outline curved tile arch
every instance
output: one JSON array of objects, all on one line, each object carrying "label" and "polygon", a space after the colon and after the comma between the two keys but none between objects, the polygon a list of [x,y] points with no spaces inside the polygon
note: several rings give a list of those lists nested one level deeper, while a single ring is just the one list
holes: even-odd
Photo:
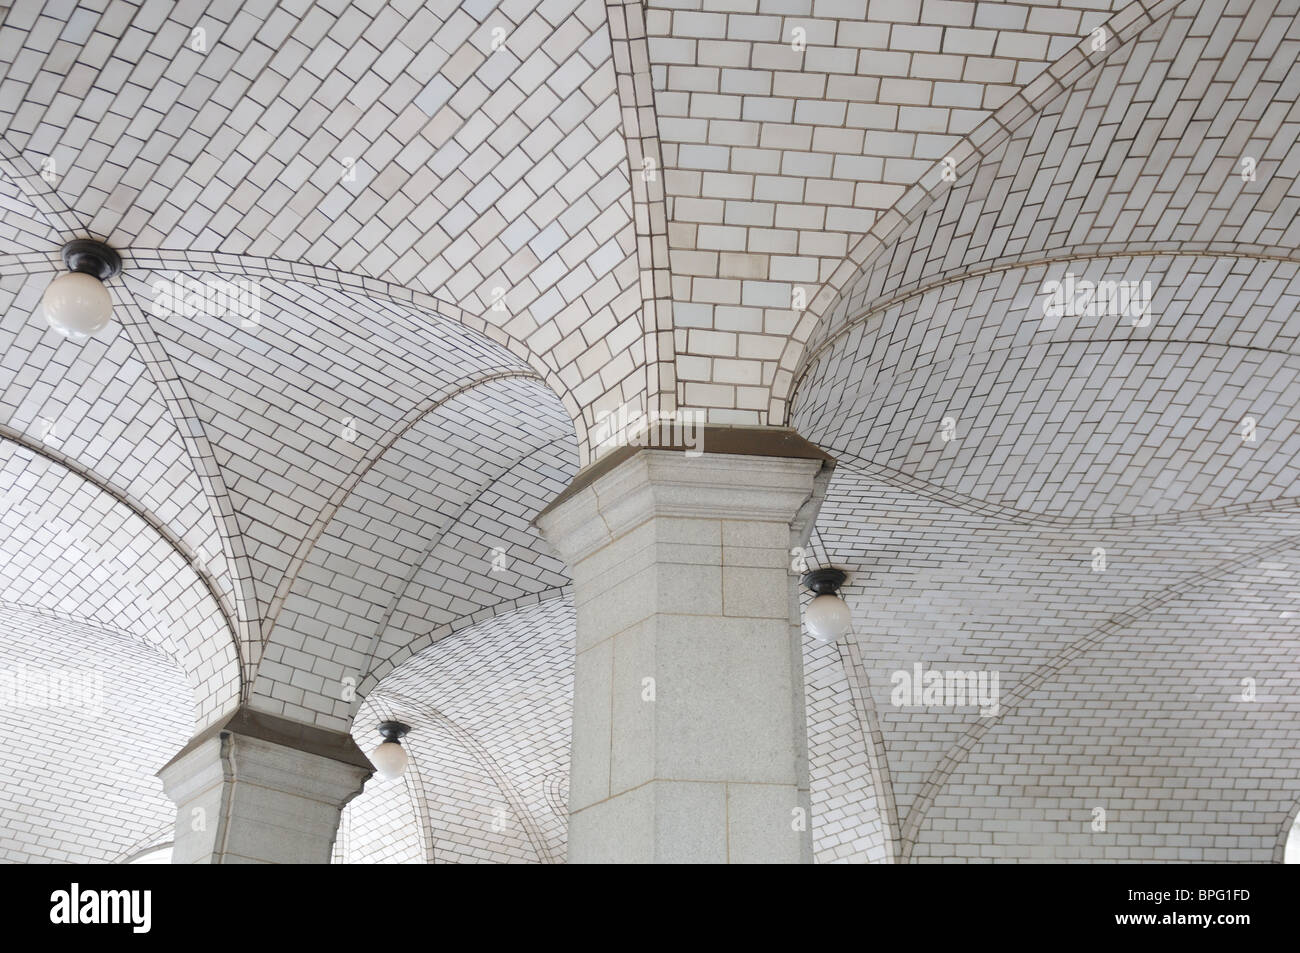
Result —
[{"label": "curved tile arch", "polygon": [[968,132],[1124,4],[1123,0],[1031,2],[1017,4],[909,5],[852,1],[831,4],[723,4],[690,10],[690,5],[650,3],[647,9],[659,120],[668,167],[679,388],[683,405],[707,409],[713,422],[738,424],[783,423],[769,411],[773,389],[789,390],[782,351],[801,318],[800,291],[814,296],[861,237]]},{"label": "curved tile arch", "polygon": [[1297,819],[1300,815],[1300,800],[1298,798],[1280,827],[1276,844],[1273,851],[1272,862],[1280,864],[1286,861],[1286,850],[1289,839],[1294,835]]},{"label": "curved tile arch", "polygon": [[[465,335],[460,325],[361,295],[344,295],[314,284],[263,278],[248,286],[247,317],[239,313],[193,314],[168,309],[166,299],[154,300],[155,292],[193,285],[205,289],[205,276],[165,272],[126,273],[124,283],[148,315],[145,319],[202,420],[202,432],[211,447],[212,464],[221,475],[252,567],[251,584],[257,596],[253,619],[264,622],[304,537],[368,454],[418,408],[451,392],[478,374],[514,370],[531,377],[525,364],[488,339]],[[321,366],[329,367],[330,387],[318,382]],[[266,639],[263,625],[257,647]]]},{"label": "curved tile arch", "polygon": [[121,852],[110,862],[118,864],[129,864],[138,862],[137,859],[161,851],[167,851],[167,862],[170,862],[170,849],[174,844],[175,824],[174,819],[156,828],[152,833],[146,835],[137,841],[129,848]]},{"label": "curved tile arch", "polygon": [[224,606],[233,606],[234,589],[215,521],[175,421],[128,335],[119,326],[85,344],[67,341],[47,326],[39,314],[41,294],[53,272],[0,274],[0,309],[7,315],[0,336],[5,370],[0,379],[0,425],[9,436],[20,436],[29,446],[48,449],[59,461],[69,463],[105,486],[117,487],[168,528],[202,566]]},{"label": "curved tile arch", "polygon": [[805,634],[803,642],[805,694],[810,782],[811,830],[818,863],[891,863],[898,834],[890,810],[888,775],[870,696],[862,694],[853,661],[846,652],[847,645],[825,646]]},{"label": "curved tile arch", "polygon": [[[234,623],[244,666],[243,683],[249,686],[260,647],[260,624],[250,566],[219,467],[215,466],[212,450],[201,422],[170,360],[132,298],[116,281],[109,285],[116,304],[116,313],[175,423],[177,435],[188,455],[191,469],[203,492],[208,515],[215,525],[205,542],[214,543],[213,536],[219,536],[221,559],[225,563],[219,575],[225,592],[234,603]],[[55,226],[62,232],[56,244],[87,235],[75,212],[66,205],[54,189],[4,137],[0,135],[0,172],[8,173],[24,198],[28,199],[51,224],[50,238],[56,237]],[[57,246],[28,255],[0,255],[0,275],[18,273],[45,275],[61,272],[64,266]],[[208,545],[208,560],[216,561],[215,545]]]},{"label": "curved tile arch", "polygon": [[[1300,344],[1290,318],[1300,300],[1300,264],[1285,261],[1174,256],[1156,256],[1137,268],[1129,257],[991,272],[912,295],[849,329],[820,359],[797,398],[795,421],[801,432],[836,453],[924,493],[1009,519],[1040,519],[1044,526],[1157,524],[1190,509],[1204,513],[1275,508],[1292,490],[1286,473],[1296,426],[1289,411]],[[1052,325],[1042,315],[1042,283],[1069,271],[1089,280],[1152,281],[1148,327],[1121,316],[1063,316]],[[1240,481],[1217,473],[1210,482],[1199,471],[1221,455]],[[1256,422],[1257,432],[1229,439],[1247,417]],[[1269,487],[1251,482],[1266,470],[1281,474]],[[1012,465],[1021,469],[1006,482],[994,474]],[[1024,372],[1015,387],[1008,382],[1015,366]],[[951,419],[954,429],[943,440],[942,421]],[[969,468],[976,454],[982,475]]]},{"label": "curved tile arch", "polygon": [[855,456],[843,450],[834,450],[838,469],[846,476],[867,478],[917,495],[940,504],[1000,522],[1071,532],[1135,528],[1154,528],[1228,517],[1290,511],[1300,508],[1300,502],[1293,497],[1270,500],[1260,500],[1217,507],[1177,511],[1162,515],[1101,517],[1072,519],[1040,514],[999,505],[953,492],[933,483]]},{"label": "curved tile arch", "polygon": [[1297,550],[1291,549],[1223,576],[1141,618],[1128,621],[1123,636],[1096,643],[1070,659],[1056,659],[1060,667],[1029,694],[1015,693],[1014,705],[974,745],[913,829],[912,862],[953,859],[952,846],[968,836],[972,844],[959,857],[966,861],[1267,862],[1273,859],[1280,824],[1300,797],[1300,756],[1293,742],[1300,725],[1300,673],[1293,664],[1300,646],[1294,622],[1277,610],[1291,601],[1280,591],[1296,584]]},{"label": "curved tile arch", "polygon": [[558,440],[529,447],[493,474],[455,514],[445,530],[430,542],[393,599],[375,635],[369,669],[386,668],[446,632],[464,627],[468,620],[479,621],[531,599],[541,601],[569,586],[568,569],[531,524],[536,514],[569,483],[573,472],[571,448]]},{"label": "curved tile arch", "polygon": [[0,600],[28,607],[66,612],[115,631],[128,631],[177,660],[186,673],[194,698],[197,723],[203,728],[239,704],[242,685],[238,643],[218,599],[180,547],[119,494],[109,492],[65,466],[7,439],[0,441],[0,494],[9,502],[0,518],[6,532],[0,543]]},{"label": "curved tile arch", "polygon": [[[363,790],[344,807],[335,841],[331,863],[435,863],[434,834],[426,805],[431,802],[424,789],[421,755],[409,741],[405,745],[408,761],[407,769],[398,781],[386,781],[374,775],[366,782]],[[403,717],[382,699],[374,699],[366,710],[367,717],[358,722],[355,740],[364,750],[378,745],[377,725],[385,721],[401,721]]]},{"label": "curved tile arch", "polygon": [[[496,370],[488,369],[470,376],[468,383],[454,381],[413,409],[374,444],[351,478],[335,489],[329,504],[317,517],[312,530],[304,535],[291,570],[295,572],[318,535],[324,521],[347,493],[349,487],[358,478],[357,473],[364,473],[382,451],[417,419],[441,401],[470,389],[474,382],[485,382],[498,379],[536,377],[528,372],[504,366]],[[293,574],[281,578],[263,621],[261,610],[245,607],[239,617],[252,620],[250,627],[261,625],[259,638],[247,637],[246,653],[249,659],[248,685],[252,683],[251,671],[255,668],[262,648],[292,583]],[[149,349],[146,344],[153,331],[148,321],[141,319],[129,322],[142,349],[161,358],[154,378],[177,383],[178,376],[165,348]],[[260,262],[254,267],[248,267],[246,262],[237,266],[238,274],[277,276],[287,273],[297,275],[305,270],[313,272],[313,282],[321,281],[319,270],[303,268],[286,263]],[[337,287],[351,297],[360,295],[365,299],[375,298],[376,281],[338,282]],[[31,270],[51,260],[49,255],[11,256],[4,264],[11,269]],[[213,489],[208,492],[219,508],[224,499],[226,510],[234,510],[226,491]],[[196,435],[194,439],[206,442],[208,438],[204,426],[196,420],[186,431]],[[199,448],[192,453],[195,459],[212,463],[214,456],[210,443],[206,450]],[[243,543],[244,535],[237,526],[224,534],[231,545]],[[416,300],[426,296],[416,296],[406,293],[387,296],[392,301]],[[224,266],[232,256],[206,256],[214,260],[205,263],[216,271],[218,258]],[[193,256],[162,253],[159,258],[189,262]],[[253,571],[238,572],[238,577],[251,583]],[[176,389],[185,403],[194,406],[178,383]],[[137,288],[136,296],[143,299],[137,277],[128,280]],[[179,411],[185,418],[196,418],[196,414]],[[221,476],[220,467],[213,467],[219,481]],[[133,300],[131,315],[139,315]],[[135,263],[142,264],[145,259],[139,257]]]},{"label": "curved tile arch", "polygon": [[[261,623],[247,550],[206,428],[173,362],[138,305],[135,295],[118,280],[108,284],[115,301],[116,325],[104,336],[110,350],[101,361],[118,360],[123,381],[138,364],[144,371],[130,376],[146,379],[170,418],[172,432],[165,437],[178,443],[188,469],[185,479],[194,478],[202,498],[202,513],[189,520],[198,534],[193,546],[202,552],[220,586],[223,604],[234,608],[230,615],[239,634],[240,653],[245,667],[244,682],[248,685],[261,643]],[[40,284],[63,268],[56,252],[16,256],[0,256],[0,276],[24,275]],[[69,363],[81,361],[105,345],[98,338],[85,344],[64,341],[43,327],[33,306],[25,308],[32,316],[24,327],[40,340],[51,338],[67,349]],[[160,497],[137,479],[132,484],[157,507],[175,507],[179,501],[165,493]],[[92,461],[86,470],[113,469],[115,464],[106,457]],[[113,348],[118,337],[131,343],[130,353]],[[47,374],[49,365],[41,365],[36,373]]]},{"label": "curved tile arch", "polygon": [[663,152],[660,141],[643,0],[605,0],[621,115],[621,130],[626,145],[633,220],[635,227],[646,373],[647,410],[651,413],[675,411],[677,398],[675,348],[672,317],[672,274],[669,256],[668,217],[665,196]]},{"label": "curved tile arch", "polygon": [[[235,600],[238,609],[246,608],[244,587],[235,583],[249,578],[237,553],[227,558],[226,547],[238,544],[238,537],[229,534],[232,522],[219,508],[225,497],[219,474],[210,467],[211,454],[191,406],[168,370],[165,355],[161,355],[129,300],[125,301],[115,286],[120,316],[139,357],[174,421],[184,421],[187,426],[175,428],[175,437],[182,443],[191,463],[191,469],[204,493],[205,508],[216,508],[199,518],[205,522],[210,519],[227,531],[223,543],[218,537],[217,526],[201,527],[193,520],[190,527],[201,535],[196,545],[209,565],[219,564],[220,602],[230,618],[229,603]],[[38,234],[46,248],[34,248],[30,254],[0,255],[0,276],[22,275],[43,284],[65,268],[58,250],[66,240],[87,235],[75,212],[66,205],[53,186],[4,136],[0,136],[0,178],[11,187],[12,199],[38,215],[46,230]],[[12,304],[33,315],[31,323],[40,324],[37,312],[39,296]],[[234,617],[237,629],[246,629],[245,613],[237,611]],[[141,495],[161,508],[164,501],[151,499],[148,490],[140,486]],[[179,491],[174,487],[165,504],[173,508]],[[104,457],[93,462],[89,471],[105,465]],[[244,644],[253,649],[255,641],[245,633]],[[9,222],[13,213],[5,208],[4,219]],[[80,355],[83,345],[69,344]],[[6,341],[6,353],[16,341]],[[49,331],[41,324],[40,332],[43,337]]]},{"label": "curved tile arch", "polygon": [[[1126,52],[1146,30],[1170,15],[1184,0],[1133,0],[1112,16],[1103,26],[1109,39],[1104,50],[1092,50],[1091,37],[1086,38],[1006,102],[949,151],[959,178],[1028,124],[1061,95],[1122,51]],[[780,369],[774,379],[768,417],[773,423],[787,421],[796,377],[800,370],[806,345],[813,340],[819,326],[835,313],[836,306],[858,275],[869,268],[876,258],[889,249],[949,191],[949,182],[944,179],[945,164],[939,162],[928,175],[909,189],[887,212],[878,217],[866,234],[859,239],[828,280],[822,281],[786,344],[780,359]]]},{"label": "curved tile arch", "polygon": [[[1170,526],[1073,531],[1012,524],[965,512],[838,467],[818,521],[818,534],[828,556],[817,561],[843,567],[850,575],[843,593],[853,611],[852,647],[859,654],[861,690],[877,711],[887,758],[892,791],[901,821],[943,752],[958,743],[977,716],[970,708],[900,706],[891,696],[891,674],[919,662],[936,669],[991,669],[1000,672],[1004,691],[1075,642],[1140,601],[1158,597],[1171,581],[1216,571],[1275,540],[1300,533],[1300,511],[1292,510],[1216,519],[1186,520]],[[1096,547],[1102,547],[1109,564],[1100,572],[1095,563]],[[1288,594],[1278,609],[1295,612],[1294,595]]]},{"label": "curved tile arch", "polygon": [[[233,634],[236,630],[236,619],[233,608],[223,594],[220,587],[197,554],[160,519],[141,503],[68,456],[0,423],[0,441],[8,441],[48,460],[52,463],[72,473],[131,510],[133,514],[145,523],[187,562],[221,612],[227,628]],[[6,493],[4,498],[10,506],[15,502]]]},{"label": "curved tile arch", "polygon": [[[1300,260],[1293,256],[1267,256],[1190,248],[1183,250],[1034,257],[1030,259],[959,272],[890,297],[845,326],[819,348],[800,379],[800,389],[795,398],[795,417],[806,422],[811,414],[827,412],[817,391],[834,385],[825,379],[836,372],[844,379],[843,355],[859,361],[888,349],[914,351],[920,342],[909,342],[903,318],[917,324],[927,352],[949,358],[956,345],[976,343],[987,348],[1039,342],[1083,340],[1182,340],[1288,353],[1297,351],[1297,336],[1286,322],[1300,295]],[[1072,273],[1078,281],[1138,283],[1145,314],[1139,319],[1111,312],[1047,315],[1046,281],[1062,281]]]},{"label": "curved tile arch", "polygon": [[341,292],[346,295],[413,308],[417,312],[439,320],[451,320],[497,344],[534,370],[563,403],[570,418],[583,437],[595,418],[578,403],[555,363],[532,349],[527,342],[512,335],[505,327],[494,324],[434,295],[363,275],[292,261],[229,253],[130,248],[123,251],[123,261],[142,269],[208,274],[221,273],[291,282],[303,282]]},{"label": "curved tile arch", "polygon": [[[890,250],[867,263],[822,319],[800,366],[803,371],[823,342],[842,326],[920,283],[930,283],[968,268],[974,272],[1050,250],[1054,255],[1119,256],[1128,253],[1206,251],[1292,257],[1298,236],[1293,222],[1300,196],[1293,194],[1299,170],[1284,119],[1294,99],[1287,86],[1291,60],[1280,40],[1296,33],[1295,11],[1279,3],[1232,9],[1185,4],[1066,91],[1029,114],[894,238]],[[1185,51],[1232,45],[1234,62],[1220,64],[1216,73],[1187,74]],[[1259,171],[1237,177],[1241,155],[1252,156]],[[1080,162],[1068,177],[1060,163]],[[1208,80],[1215,91],[1198,98]]]},{"label": "curved tile arch", "polygon": [[372,700],[411,726],[410,743],[417,756],[434,840],[435,859],[441,862],[546,862],[562,858],[566,819],[551,812],[547,785],[556,774],[567,775],[572,666],[573,610],[568,597],[554,598],[490,618],[428,646],[388,673],[371,693],[351,729],[360,746],[374,747]]},{"label": "curved tile arch", "polygon": [[[548,390],[531,376],[513,375],[487,381],[443,401],[404,432],[353,487],[322,532],[286,598],[252,692],[257,707],[344,730],[373,682],[374,659],[396,654],[438,626],[566,584],[563,568],[527,524],[532,514],[564,486],[576,466],[569,421]],[[496,567],[491,540],[510,554]],[[300,672],[312,672],[310,685]]]},{"label": "curved tile arch", "polygon": [[[863,325],[872,327],[881,316],[915,298],[922,298],[969,281],[985,282],[990,276],[1035,275],[1059,277],[1077,265],[1081,268],[1080,278],[1091,277],[1085,273],[1099,266],[1107,272],[1114,263],[1131,267],[1141,260],[1152,259],[1169,271],[1178,259],[1186,259],[1193,265],[1209,261],[1229,261],[1268,268],[1281,265],[1292,278],[1300,268],[1300,256],[1292,249],[1260,247],[1253,249],[1241,244],[1209,243],[1182,243],[1174,249],[1160,247],[1155,243],[1133,243],[1117,247],[1102,245],[1077,245],[1051,254],[1012,255],[971,268],[959,267],[950,269],[931,279],[911,282],[887,296],[874,301],[869,309],[842,323],[826,338],[808,349],[793,389],[792,417],[798,418],[801,392],[809,378],[818,379],[818,370],[824,356],[833,351],[842,340]],[[1082,325],[1065,315],[1058,326],[1064,329],[1081,329]],[[1157,317],[1147,335],[1171,326]],[[1138,274],[1159,273],[1158,269],[1148,268]],[[1167,290],[1162,281],[1155,283],[1157,291]],[[1043,299],[1041,280],[1035,287]]]},{"label": "curved tile arch", "polygon": [[1064,671],[1115,635],[1129,631],[1136,625],[1179,600],[1223,582],[1226,578],[1251,566],[1294,551],[1300,544],[1300,536],[1289,536],[1240,557],[1227,564],[1206,569],[1158,593],[1149,595],[1073,642],[1017,682],[1011,690],[1002,695],[1000,708],[997,714],[975,720],[961,737],[947,749],[939,763],[929,775],[912,803],[902,830],[903,860],[909,860],[916,846],[918,834],[937,798],[961,764],[965,762],[987,734],[1014,713],[1039,689],[1059,678]]},{"label": "curved tile arch", "polygon": [[222,550],[228,561],[227,577],[231,580],[236,613],[235,620],[244,668],[243,681],[246,690],[251,684],[260,651],[263,630],[254,583],[254,570],[225,480],[202,420],[177,369],[132,295],[120,288],[114,288],[116,303],[115,310],[177,423],[196,475],[202,487],[222,542]]},{"label": "curved tile arch", "polygon": [[331,860],[333,864],[416,864],[433,863],[423,838],[420,802],[408,786],[418,770],[417,762],[412,758],[402,783],[384,782],[375,777],[366,782],[365,789],[344,807],[336,834]]},{"label": "curved tile arch", "polygon": [[[570,590],[543,594],[524,606],[498,606],[477,621],[468,620],[400,659],[369,691],[351,730],[362,748],[374,746],[372,699],[413,726],[424,789],[437,800],[429,804],[440,861],[480,859],[529,862],[539,857],[515,824],[513,832],[493,823],[497,808],[527,811],[556,858],[562,855],[568,811],[556,791],[557,779],[567,779],[574,620]],[[810,743],[815,801],[814,831],[818,863],[886,860],[885,839],[873,801],[879,795],[862,737],[852,729],[860,717],[835,653],[806,639],[804,647],[809,699]],[[458,744],[440,743],[439,717],[452,719],[496,764],[492,771]],[[511,799],[497,793],[497,774],[504,775],[514,793]]]},{"label": "curved tile arch", "polygon": [[389,706],[399,706],[402,712],[418,715],[427,725],[451,737],[481,768],[486,775],[493,781],[508,805],[512,816],[518,820],[529,845],[540,862],[552,864],[561,862],[563,858],[554,841],[542,828],[534,814],[534,808],[526,804],[509,775],[488,749],[469,730],[431,705],[392,689],[381,689],[382,697]]},{"label": "curved tile arch", "polygon": [[514,614],[556,600],[572,600],[572,586],[566,586],[525,596],[484,609],[433,629],[398,649],[391,655],[376,662],[358,686],[356,707],[359,709],[365,698],[382,684],[384,679],[397,670],[409,660],[437,643],[500,617]]},{"label": "curved tile arch", "polygon": [[542,380],[537,374],[508,368],[476,372],[462,381],[451,382],[443,394],[428,398],[410,411],[367,450],[365,455],[345,481],[338,486],[325,508],[321,510],[311,528],[302,540],[293,561],[283,577],[268,611],[266,631],[270,633],[291,587],[322,532],[357,485],[384,455],[423,418],[435,412],[447,402],[482,386],[501,380]]}]

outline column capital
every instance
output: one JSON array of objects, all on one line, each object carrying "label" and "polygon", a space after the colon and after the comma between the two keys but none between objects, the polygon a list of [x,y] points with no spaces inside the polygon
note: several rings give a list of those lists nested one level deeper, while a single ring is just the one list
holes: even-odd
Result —
[{"label": "column capital", "polygon": [[178,813],[172,860],[176,863],[228,863],[233,862],[328,863],[342,807],[361,790],[374,769],[349,735],[291,721],[243,707],[194,738],[157,773],[169,798],[176,804]]},{"label": "column capital", "polygon": [[835,460],[792,430],[784,428],[739,428],[707,427],[696,451],[664,446],[623,447],[601,458],[578,474],[570,486],[539,514],[533,523],[571,565],[637,526],[655,517],[755,520],[787,523],[805,537]]}]

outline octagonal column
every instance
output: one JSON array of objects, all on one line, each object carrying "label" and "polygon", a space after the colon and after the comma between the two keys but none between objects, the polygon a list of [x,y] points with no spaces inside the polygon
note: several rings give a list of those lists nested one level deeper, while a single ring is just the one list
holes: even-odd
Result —
[{"label": "octagonal column", "polygon": [[791,548],[805,544],[829,477],[831,458],[789,430],[708,428],[700,456],[663,448],[622,448],[586,470],[536,521],[540,529],[567,561],[574,580],[577,632],[570,794],[569,861],[574,862],[811,862],[807,754],[797,577],[791,570]]}]

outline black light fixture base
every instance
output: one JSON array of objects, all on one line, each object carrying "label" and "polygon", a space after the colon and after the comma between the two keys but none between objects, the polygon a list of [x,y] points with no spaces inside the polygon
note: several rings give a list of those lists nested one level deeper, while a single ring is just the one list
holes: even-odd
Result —
[{"label": "black light fixture base", "polygon": [[380,724],[378,728],[379,732],[386,742],[398,743],[410,730],[406,724],[395,721],[385,721]]},{"label": "black light fixture base", "polygon": [[810,571],[804,574],[801,581],[804,586],[818,595],[827,594],[836,594],[847,578],[846,572],[829,567]]},{"label": "black light fixture base", "polygon": [[61,251],[63,261],[71,271],[89,274],[103,281],[120,274],[122,267],[122,261],[120,255],[108,245],[92,239],[75,239],[64,245]]}]

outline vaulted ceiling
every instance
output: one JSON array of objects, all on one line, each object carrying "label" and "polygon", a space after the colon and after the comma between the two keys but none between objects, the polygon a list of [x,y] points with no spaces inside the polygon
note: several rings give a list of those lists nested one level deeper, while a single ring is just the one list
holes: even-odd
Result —
[{"label": "vaulted ceiling", "polygon": [[[1098,2],[714,2],[700,8],[636,0],[234,4],[49,0],[5,7],[0,41],[0,664],[84,669],[106,675],[112,717],[63,710],[59,748],[6,796],[0,858],[123,860],[167,839],[167,804],[152,773],[191,733],[240,703],[353,734],[366,750],[385,716],[410,722],[414,768],[404,783],[374,783],[346,810],[336,860],[559,861],[564,854],[573,618],[567,572],[530,522],[592,456],[588,430],[616,407],[700,409],[715,423],[792,425],[840,461],[814,537],[816,559],[847,568],[855,630],[837,646],[804,644],[818,860],[1270,859],[1300,797],[1300,584],[1300,344],[1300,158],[1300,3],[1277,0]],[[111,329],[83,344],[56,335],[38,307],[66,240],[102,238],[124,255]],[[1002,713],[902,709],[890,703],[891,674],[914,665],[999,671]],[[1149,287],[1149,321],[1123,313],[1044,315],[1044,285],[1067,277]],[[224,282],[255,289],[253,314],[196,313],[159,292]],[[5,766],[29,757],[30,724],[3,710],[0,751]],[[72,823],[90,775],[99,779],[97,819]],[[1104,837],[1089,828],[1099,805],[1112,819]]]}]

